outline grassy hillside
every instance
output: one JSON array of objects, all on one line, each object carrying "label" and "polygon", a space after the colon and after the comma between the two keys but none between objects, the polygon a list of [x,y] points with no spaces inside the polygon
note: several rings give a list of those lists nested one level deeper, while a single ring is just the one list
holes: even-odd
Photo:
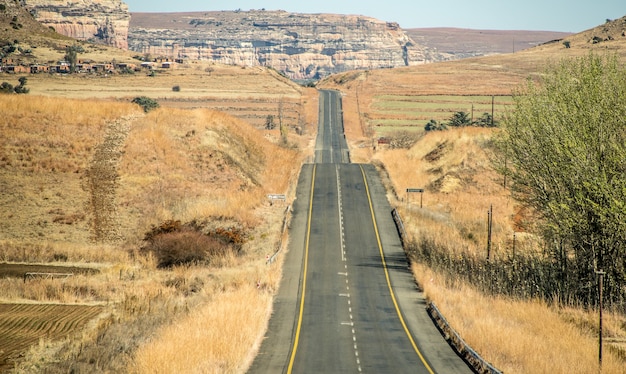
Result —
[{"label": "grassy hillside", "polygon": [[[153,372],[159,370],[186,372],[199,367],[221,367],[227,372],[243,371],[270,315],[271,297],[279,279],[280,263],[266,264],[267,257],[279,249],[286,238],[283,229],[301,163],[310,155],[317,124],[317,91],[298,86],[271,70],[189,63],[172,70],[143,71],[132,74],[27,74],[29,95],[0,95],[0,216],[0,331],[0,372],[12,367],[29,372]],[[62,60],[66,46],[78,43],[39,26],[13,2],[5,2],[5,8],[0,13],[0,39],[15,47],[10,57],[24,63]],[[80,42],[85,51],[78,57],[100,61],[134,61],[127,52]],[[196,330],[201,322],[203,331],[213,331],[206,342],[186,341],[192,334],[167,335],[167,328]],[[131,99],[145,95],[159,102],[160,108],[145,114]],[[270,193],[287,194],[287,203],[272,204],[265,196]],[[16,85],[19,75],[1,74],[0,79]],[[165,268],[161,263],[172,258],[184,265]],[[276,129],[265,130],[268,115],[275,118]],[[14,331],[16,317],[25,321],[23,331]],[[188,352],[186,360],[178,360],[182,346]],[[156,355],[166,360],[160,363],[151,358]],[[242,337],[236,343],[231,340],[236,334]],[[202,348],[191,355],[192,346]],[[287,132],[280,133],[281,122]]]}]

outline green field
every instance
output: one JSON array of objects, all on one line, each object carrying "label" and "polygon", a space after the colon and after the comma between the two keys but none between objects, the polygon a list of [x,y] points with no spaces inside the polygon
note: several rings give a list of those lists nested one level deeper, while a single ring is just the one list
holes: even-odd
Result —
[{"label": "green field", "polygon": [[392,133],[396,131],[417,130],[422,130],[426,123],[432,119],[446,123],[454,113],[462,111],[468,113],[473,120],[477,119],[484,113],[493,113],[495,121],[500,121],[507,110],[513,103],[512,96],[465,96],[443,95],[417,95],[413,96],[401,95],[380,95],[374,97],[370,109],[368,125],[380,135]]}]

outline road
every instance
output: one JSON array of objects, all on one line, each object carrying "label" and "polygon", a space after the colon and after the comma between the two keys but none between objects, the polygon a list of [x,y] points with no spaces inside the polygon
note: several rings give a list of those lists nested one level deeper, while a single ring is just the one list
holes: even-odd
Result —
[{"label": "road", "polygon": [[286,255],[283,276],[266,336],[250,369],[250,373],[466,373],[472,372],[443,339],[426,313],[424,296],[416,289],[390,213],[391,209],[378,174],[372,165],[350,164],[348,148],[344,138],[339,92],[320,91],[320,119],[315,164],[304,165],[300,175],[290,233],[289,250]]}]

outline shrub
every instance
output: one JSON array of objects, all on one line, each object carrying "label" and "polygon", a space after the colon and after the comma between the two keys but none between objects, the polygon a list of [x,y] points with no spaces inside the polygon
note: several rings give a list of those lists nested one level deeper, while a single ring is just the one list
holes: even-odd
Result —
[{"label": "shrub", "polygon": [[5,93],[12,93],[14,89],[13,85],[7,82],[2,82],[0,85],[0,92]]},{"label": "shrub", "polygon": [[220,257],[228,253],[238,253],[247,239],[242,229],[234,228],[218,228],[206,234],[202,232],[203,225],[194,221],[186,224],[173,220],[168,220],[157,226],[153,226],[149,232],[144,236],[145,245],[141,248],[141,252],[146,253],[150,252],[156,257],[158,268],[169,268],[179,265],[187,265],[205,263],[210,263],[213,258]]},{"label": "shrub", "polygon": [[144,112],[148,112],[159,107],[159,105],[157,101],[148,97],[144,96],[140,96],[142,97],[137,97],[132,100],[132,104],[133,103],[137,104],[143,108]]},{"label": "shrub", "polygon": [[162,234],[155,236],[146,249],[154,254],[157,260],[159,268],[170,268],[174,266],[194,264],[205,262],[210,258],[210,254],[224,253],[228,250],[228,246],[216,239],[195,231],[188,229],[184,229],[186,230]]}]

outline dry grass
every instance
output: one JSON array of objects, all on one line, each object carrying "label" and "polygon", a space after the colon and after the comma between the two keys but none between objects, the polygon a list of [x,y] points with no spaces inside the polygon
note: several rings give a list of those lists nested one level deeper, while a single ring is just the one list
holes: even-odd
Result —
[{"label": "dry grass", "polygon": [[213,300],[198,308],[196,312],[159,331],[155,339],[140,348],[131,367],[131,373],[225,373],[242,372],[251,347],[258,338],[258,332],[264,329],[268,318],[272,297],[271,293],[259,290],[252,284],[248,284],[231,292],[219,292],[213,295]]},{"label": "dry grass", "polygon": [[[151,113],[145,118],[136,122],[129,134],[126,144],[125,155],[120,167],[124,187],[120,193],[123,206],[128,205],[129,209],[122,209],[125,219],[143,225],[132,229],[136,232],[145,232],[149,226],[168,219],[191,220],[195,218],[219,216],[236,217],[248,226],[254,226],[257,222],[253,210],[268,193],[288,193],[289,183],[294,180],[299,157],[294,151],[280,147],[266,140],[263,133],[223,113],[206,110],[187,111],[175,109],[161,109]],[[141,202],[140,211],[133,202]]]},{"label": "dry grass", "polygon": [[[104,312],[81,331],[74,331],[58,341],[42,339],[15,366],[17,372],[125,372],[132,366],[135,351],[145,343],[178,346],[159,331],[160,326],[194,324],[212,309],[226,310],[224,318],[234,314],[229,308],[239,309],[237,294],[245,299],[257,298],[256,306],[267,311],[265,317],[248,321],[239,318],[230,329],[242,328],[249,340],[245,345],[231,344],[227,337],[203,348],[214,356],[211,366],[244,367],[251,359],[250,354],[262,336],[280,274],[280,265],[265,266],[265,258],[278,249],[286,204],[268,204],[267,193],[283,193],[293,200],[299,166],[311,153],[317,119],[317,91],[300,88],[272,72],[218,66],[209,74],[194,67],[150,81],[148,77],[89,77],[29,76],[30,96],[0,96],[0,106],[6,114],[0,121],[0,190],[1,214],[8,218],[0,224],[0,261],[95,267],[98,274],[73,276],[66,279],[2,278],[0,300],[13,303],[59,303],[99,305]],[[239,254],[229,252],[211,259],[209,266],[191,266],[160,270],[154,257],[138,255],[142,237],[150,227],[170,219],[205,222],[211,227],[236,227],[245,229],[247,240]],[[133,86],[141,93],[151,92],[147,85],[157,83],[155,89],[172,96],[174,81],[182,87],[182,101],[204,108],[206,95],[221,96],[238,112],[253,111],[272,113],[282,99],[287,110],[298,115],[284,118],[291,129],[285,143],[278,130],[260,131],[257,125],[208,108],[180,109],[165,106],[144,116],[136,105],[128,103],[128,91],[116,90],[117,85]],[[110,224],[116,227],[120,240],[107,244],[91,244],[92,216],[89,206],[94,189],[85,188],[85,181],[92,180],[95,160],[109,154],[119,157],[109,172],[120,177],[103,196],[112,203]],[[110,150],[100,152],[107,139],[113,139]],[[190,366],[206,363],[199,353],[197,362],[185,361]],[[46,97],[35,94],[42,87],[48,87]],[[258,310],[244,312],[258,317]],[[149,355],[149,345],[140,351]],[[78,95],[92,99],[72,99]]]},{"label": "dry grass", "polygon": [[[506,373],[589,373],[598,372],[598,348],[597,337],[585,330],[580,329],[561,315],[569,311],[559,311],[539,301],[518,301],[497,297],[488,297],[463,284],[451,283],[422,265],[413,264],[413,271],[428,297],[432,300],[469,345],[496,367]],[[602,373],[622,373],[625,363],[605,348]],[[585,313],[583,318],[587,318],[593,313]],[[572,318],[578,320],[581,316]]]},{"label": "dry grass", "polygon": [[[540,241],[530,233],[519,232],[532,217],[527,217],[502,186],[502,179],[492,171],[485,146],[495,130],[473,128],[427,133],[410,149],[378,151],[372,158],[383,167],[390,179],[391,200],[399,207],[411,241],[428,242],[461,256],[472,256],[483,258],[487,257],[487,212],[492,205],[494,219],[492,258],[510,258],[513,253],[513,232],[516,231],[516,253],[541,252]],[[572,307],[561,308],[532,300],[526,301],[497,296],[488,296],[459,281],[457,276],[438,274],[418,263],[414,263],[414,275],[427,296],[437,304],[451,324],[471,346],[503,372],[528,373],[534,372],[583,373],[593,372],[597,367],[597,313]],[[604,372],[619,373],[624,364],[624,354],[618,344],[626,339],[625,316],[612,315],[611,328],[604,335],[614,339],[615,343],[605,343]],[[419,208],[419,194],[408,196],[404,191],[410,187],[422,187],[426,189],[423,198],[423,208]]]}]

